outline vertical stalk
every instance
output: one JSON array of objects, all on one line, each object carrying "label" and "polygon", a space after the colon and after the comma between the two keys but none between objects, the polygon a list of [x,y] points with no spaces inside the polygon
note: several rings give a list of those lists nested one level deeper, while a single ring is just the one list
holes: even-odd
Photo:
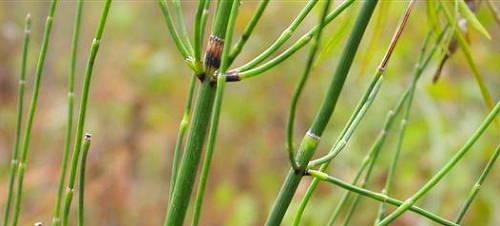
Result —
[{"label": "vertical stalk", "polygon": [[210,1],[208,0],[199,0],[198,2],[198,6],[195,19],[194,30],[194,52],[195,58],[198,62],[199,61],[201,60],[202,51],[203,39],[203,34],[202,30],[204,30],[206,24],[202,24],[202,18],[205,13],[205,5],[208,5]]},{"label": "vertical stalk", "polygon": [[218,5],[217,14],[216,14],[211,36],[205,57],[205,75],[202,79],[202,83],[199,90],[193,115],[193,119],[182,158],[178,176],[175,183],[173,195],[166,215],[165,226],[181,226],[184,221],[187,209],[194,184],[199,163],[207,132],[215,97],[216,85],[214,79],[214,72],[219,69],[220,63],[220,57],[222,52],[227,25],[233,1],[225,1],[219,0]]},{"label": "vertical stalk", "polygon": [[318,47],[320,44],[321,36],[325,21],[326,16],[330,7],[331,1],[327,0],[324,4],[323,10],[319,20],[319,29],[315,33],[315,38],[310,48],[308,57],[303,74],[299,82],[296,87],[291,101],[287,125],[286,147],[288,154],[289,159],[292,169],[299,170],[299,166],[298,166],[294,155],[295,149],[293,140],[294,124],[296,109],[298,101],[311,72],[313,63],[315,60]]},{"label": "vertical stalk", "polygon": [[3,225],[7,226],[9,220],[10,210],[12,199],[14,195],[14,185],[15,179],[17,172],[17,168],[19,160],[19,154],[21,133],[22,119],[24,100],[26,73],[26,68],[28,52],[28,47],[31,34],[31,15],[27,14],[25,21],[24,34],[23,41],[22,54],[21,71],[19,79],[18,103],[17,110],[16,128],[14,145],[10,167],[9,172],[9,178],[8,191],[4,214]]},{"label": "vertical stalk", "polygon": [[174,10],[175,15],[178,25],[178,26],[180,29],[181,40],[184,44],[189,52],[192,54],[194,53],[193,48],[190,42],[189,36],[187,31],[185,23],[183,18],[181,4],[179,0],[173,0]]},{"label": "vertical stalk", "polygon": [[57,0],[51,0],[49,11],[46,21],[45,30],[43,38],[37,65],[32,96],[28,114],[28,119],[26,125],[20,156],[20,160],[18,168],[17,183],[17,188],[15,201],[14,208],[14,213],[12,225],[15,226],[17,225],[20,212],[22,195],[23,183],[26,164],[28,151],[29,151],[29,146],[31,131],[38,102],[38,98],[41,81],[43,73],[44,64],[49,41],[53,23],[53,19],[57,2]]},{"label": "vertical stalk", "polygon": [[59,180],[59,184],[56,199],[52,222],[52,226],[58,226],[60,223],[60,212],[64,186],[66,178],[71,141],[73,126],[74,104],[74,96],[75,76],[77,57],[78,42],[79,38],[81,23],[82,12],[83,4],[83,0],[77,0],[76,12],[72,41],[71,51],[70,68],[68,80],[68,94],[67,123],[64,145],[63,157],[62,161],[61,172]]},{"label": "vertical stalk", "polygon": [[84,226],[84,203],[85,175],[86,163],[89,149],[90,147],[91,141],[91,137],[90,133],[85,135],[85,140],[83,146],[83,151],[81,155],[80,162],[79,184],[78,205],[78,218],[77,225],[80,226]]},{"label": "vertical stalk", "polygon": [[217,86],[215,100],[209,135],[207,149],[202,168],[202,172],[199,183],[196,196],[193,218],[191,226],[198,226],[203,202],[204,195],[212,158],[213,151],[214,149],[220,115],[221,106],[223,98],[223,94],[226,81],[226,73],[230,63],[229,52],[232,41],[232,37],[240,3],[239,1],[233,1],[233,2],[226,32],[224,45],[222,50],[221,65],[219,72],[217,74]]},{"label": "vertical stalk", "polygon": [[63,212],[62,225],[67,226],[72,199],[74,191],[76,176],[80,154],[82,147],[83,132],[84,130],[87,106],[90,86],[94,64],[99,48],[106,22],[112,0],[106,0],[100,19],[97,31],[93,40],[86,68],[82,90],[79,111],[76,138],[71,163],[68,185],[66,192],[65,201]]},{"label": "vertical stalk", "polygon": [[303,139],[297,155],[297,160],[300,170],[290,169],[286,179],[276,199],[266,223],[267,226],[279,226],[287,209],[302,178],[305,169],[309,161],[313,155],[319,143],[319,140],[334,110],[341,91],[353,60],[372,14],[378,1],[376,0],[365,1],[359,15],[357,20],[348,40],[342,56],[325,98],[316,117],[313,122],[311,127]]}]

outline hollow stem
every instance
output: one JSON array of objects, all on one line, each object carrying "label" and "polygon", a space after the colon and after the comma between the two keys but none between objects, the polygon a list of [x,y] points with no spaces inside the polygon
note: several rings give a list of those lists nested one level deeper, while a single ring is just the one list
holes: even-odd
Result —
[{"label": "hollow stem", "polygon": [[208,178],[210,167],[216,139],[220,114],[221,106],[223,98],[223,94],[226,80],[225,75],[230,64],[229,53],[234,27],[238,12],[240,3],[239,1],[233,1],[231,11],[225,36],[225,41],[222,52],[220,71],[217,74],[217,84],[215,100],[213,110],[212,119],[210,125],[210,129],[207,148],[197,191],[192,222],[191,226],[197,226],[199,222],[206,185]]},{"label": "hollow stem", "polygon": [[82,147],[83,132],[84,130],[90,85],[94,64],[96,59],[102,37],[107,19],[112,0],[106,0],[100,17],[99,24],[92,43],[88,60],[86,67],[82,89],[80,103],[78,118],[76,137],[73,153],[71,161],[70,172],[68,180],[68,187],[66,193],[63,211],[62,226],[68,226],[69,215],[75,184],[79,158]]},{"label": "hollow stem", "polygon": [[16,121],[16,126],[14,146],[12,153],[12,155],[9,172],[9,180],[7,197],[3,221],[3,225],[7,226],[9,221],[11,206],[12,199],[14,195],[14,185],[17,172],[17,168],[19,161],[19,154],[21,135],[22,118],[23,112],[24,100],[26,77],[26,68],[29,42],[31,34],[31,15],[27,13],[25,20],[23,42],[22,52],[21,71],[19,79],[18,94],[17,116]]},{"label": "hollow stem", "polygon": [[70,149],[73,126],[74,104],[74,98],[75,76],[77,57],[78,42],[79,38],[81,23],[82,12],[83,4],[83,0],[77,0],[76,12],[72,41],[71,52],[70,65],[70,69],[68,79],[68,94],[67,121],[62,163],[61,167],[61,171],[56,199],[53,216],[52,223],[53,226],[58,226],[60,223],[60,212],[62,199],[66,177],[68,165],[68,161]]},{"label": "hollow stem", "polygon": [[51,33],[53,22],[54,15],[56,6],[58,1],[56,0],[51,0],[50,6],[48,14],[46,21],[44,34],[40,51],[39,55],[38,62],[36,69],[32,96],[30,105],[28,113],[28,117],[24,133],[18,168],[17,179],[16,192],[14,206],[13,220],[12,225],[17,226],[20,212],[24,177],[29,146],[31,134],[31,131],[38,103],[38,98],[42,75],[43,75],[44,64]]},{"label": "hollow stem", "polygon": [[303,176],[303,172],[314,153],[319,143],[319,140],[323,133],[330,118],[333,113],[339,96],[359,45],[375,7],[379,1],[374,0],[372,1],[365,1],[344,50],[325,98],[309,130],[303,139],[296,157],[300,171],[290,169],[266,222],[266,226],[275,226],[280,225],[297,188]]},{"label": "hollow stem", "polygon": [[217,11],[212,29],[212,33],[205,57],[205,75],[200,86],[196,101],[196,105],[194,109],[192,124],[190,128],[179,171],[176,181],[172,198],[166,215],[165,226],[179,226],[183,225],[187,209],[194,184],[199,163],[207,132],[212,112],[212,108],[215,98],[216,84],[213,79],[215,71],[219,69],[219,65],[222,48],[233,1],[224,1],[220,0],[218,3]]},{"label": "hollow stem", "polygon": [[80,159],[80,167],[79,180],[78,201],[78,218],[77,225],[80,226],[84,226],[84,215],[85,217],[84,210],[84,205],[85,183],[85,174],[86,164],[88,153],[90,148],[91,140],[91,135],[86,133],[82,152]]}]

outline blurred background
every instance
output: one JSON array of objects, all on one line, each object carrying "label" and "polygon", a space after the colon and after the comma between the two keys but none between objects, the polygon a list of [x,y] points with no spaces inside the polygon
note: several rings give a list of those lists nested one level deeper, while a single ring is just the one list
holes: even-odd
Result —
[{"label": "blurred background", "polygon": [[[94,136],[87,164],[86,205],[86,222],[90,225],[162,225],[167,205],[172,155],[180,121],[184,110],[191,73],[173,43],[156,0],[130,1],[113,1],[94,71],[85,130]],[[303,70],[308,46],[285,62],[260,76],[226,86],[218,135],[200,225],[262,225],[283,181],[289,165],[285,149],[285,131],[290,99]],[[433,85],[432,77],[439,62],[435,57],[418,85],[391,196],[403,200],[420,188],[465,142],[488,113],[479,90],[462,54],[459,50],[445,65],[440,80]],[[60,1],[55,14],[54,27],[49,46],[29,153],[20,225],[31,225],[38,220],[47,224],[51,221],[63,149],[67,102],[67,80],[75,1]],[[7,192],[8,172],[15,129],[18,76],[20,72],[23,25],[26,14],[31,12],[33,24],[29,54],[25,114],[31,97],[33,78],[48,9],[49,1],[0,1],[0,209],[3,213]],[[429,28],[424,1],[419,1],[389,63],[380,93],[343,152],[332,162],[329,173],[350,182],[365,155],[381,129],[387,113],[396,103],[410,82],[421,44]],[[331,147],[372,77],[386,49],[407,2],[403,1],[380,1],[389,8],[382,14],[378,8],[366,33],[334,114],[322,139],[316,157],[324,155]],[[417,204],[448,219],[454,219],[467,195],[498,142],[494,129],[490,128],[452,172]],[[289,24],[307,2],[301,1],[272,1],[246,46],[232,67],[237,67],[252,59],[269,46]],[[489,41],[473,31],[470,36],[472,54],[496,102],[500,92],[500,28],[483,3],[476,14],[493,38]],[[298,106],[295,135],[297,145],[314,117],[328,86],[345,42],[344,37],[322,62],[315,67]],[[495,167],[464,220],[464,225],[500,225],[499,167]],[[321,183],[304,215],[302,225],[325,225],[344,190],[329,184]],[[77,67],[77,102],[85,65],[103,1],[85,1]],[[382,189],[395,146],[399,124],[398,120],[383,149],[367,188],[378,191]],[[363,197],[350,225],[372,225],[379,203]],[[243,0],[234,36],[239,37],[259,2]],[[305,177],[282,225],[290,225],[301,198],[311,179]],[[296,40],[316,23],[322,4],[318,4],[290,40]],[[415,214],[406,213],[392,225],[433,225]],[[182,1],[185,19],[191,33],[197,1]],[[327,42],[343,20],[353,19],[343,15],[331,23],[324,32],[323,44]],[[356,1],[347,12],[356,15],[361,4]],[[382,16],[380,33],[376,32],[377,19]]]}]

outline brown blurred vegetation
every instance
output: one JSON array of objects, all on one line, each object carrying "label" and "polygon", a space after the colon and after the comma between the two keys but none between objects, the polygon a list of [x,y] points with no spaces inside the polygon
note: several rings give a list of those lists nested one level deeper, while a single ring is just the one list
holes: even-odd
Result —
[{"label": "brown blurred vegetation", "polygon": [[[86,204],[88,225],[162,225],[166,211],[172,151],[185,104],[190,73],[172,42],[156,1],[114,1],[95,67],[87,119],[86,131],[94,135],[88,162]],[[262,225],[289,166],[285,150],[285,127],[290,98],[303,66],[307,51],[303,50],[277,67],[255,78],[240,83],[228,84],[224,99],[218,137],[201,220],[202,225]],[[419,84],[392,195],[402,200],[413,193],[464,143],[488,112],[462,54],[456,54],[447,64],[438,83],[432,84],[431,78],[439,60],[435,59]],[[75,1],[61,1],[56,12],[53,34],[50,43],[28,158],[27,176],[20,225],[30,225],[37,221],[50,223],[61,162],[66,115],[66,100],[69,52]],[[29,55],[26,104],[31,96],[32,81],[48,6],[48,1],[0,1],[0,207],[4,208],[9,164],[14,136],[17,98],[17,77],[19,73],[23,20],[27,12],[32,13],[33,29]],[[368,148],[381,128],[387,112],[395,103],[409,83],[421,43],[429,27],[426,19],[424,3],[419,1],[386,72],[386,78],[378,97],[345,150],[333,162],[330,173],[350,182]],[[376,51],[369,58],[366,73],[359,75],[374,27],[372,22],[349,76],[335,112],[319,148],[318,156],[329,150],[368,83],[387,46],[406,3],[402,1],[393,1],[390,7]],[[463,161],[419,204],[449,219],[454,217],[498,141],[494,129],[489,129]],[[234,67],[248,61],[270,45],[304,5],[306,1],[272,1]],[[472,32],[471,46],[475,59],[496,101],[500,90],[500,30],[487,8],[483,5],[478,11],[478,16],[492,36],[492,42]],[[343,47],[343,42],[314,70],[299,106],[296,128],[297,139],[302,136],[319,106]],[[464,221],[465,225],[500,225],[499,167],[495,167]],[[304,225],[324,225],[343,190],[328,184],[321,184],[302,220]],[[85,63],[102,4],[99,0],[84,3],[83,29],[78,54],[77,91],[80,86]],[[396,137],[392,131],[368,188],[379,191],[383,187],[385,172],[392,158]],[[351,225],[371,224],[379,203],[364,198]],[[258,1],[243,1],[235,35],[241,34]],[[395,225],[433,225],[411,213],[407,213]],[[191,32],[197,2],[183,1],[186,22]],[[315,23],[319,9],[304,22],[294,37],[299,37]],[[300,198],[296,198],[283,225],[289,225]],[[326,41],[338,22],[334,21],[324,33]],[[295,197],[301,197],[307,186],[307,178]]]}]

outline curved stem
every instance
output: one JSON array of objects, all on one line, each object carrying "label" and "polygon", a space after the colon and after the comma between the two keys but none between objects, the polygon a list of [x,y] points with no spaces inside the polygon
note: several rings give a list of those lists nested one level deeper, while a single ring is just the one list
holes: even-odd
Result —
[{"label": "curved stem", "polygon": [[9,180],[7,198],[5,208],[3,223],[4,226],[7,226],[9,221],[11,206],[12,199],[14,195],[14,185],[17,172],[17,168],[19,161],[19,154],[21,134],[22,118],[23,112],[24,100],[26,77],[26,68],[29,42],[31,34],[31,15],[27,14],[25,21],[22,54],[21,71],[19,79],[18,101],[17,110],[16,126],[14,146],[10,165],[9,174]]},{"label": "curved stem", "polygon": [[23,183],[29,145],[30,141],[31,131],[38,102],[38,98],[42,75],[43,75],[44,64],[53,24],[53,20],[56,6],[58,1],[56,0],[51,0],[49,11],[46,21],[44,34],[40,51],[37,65],[35,74],[35,78],[33,87],[33,91],[31,101],[28,113],[28,117],[24,134],[20,156],[18,168],[17,179],[17,187],[14,205],[14,212],[12,226],[17,226],[20,212],[22,195],[23,187]]},{"label": "curved stem", "polygon": [[181,4],[179,0],[173,0],[174,10],[174,12],[178,26],[180,29],[181,40],[186,48],[190,54],[191,55],[195,54],[194,53],[193,47],[192,47],[183,17],[182,12]]},{"label": "curved stem", "polygon": [[280,225],[297,188],[301,180],[307,164],[315,152],[320,139],[329,120],[334,111],[338,99],[344,84],[346,78],[362,38],[375,7],[379,1],[373,0],[371,1],[365,1],[359,15],[357,20],[348,40],[340,60],[325,98],[309,130],[303,139],[297,155],[297,161],[301,170],[290,169],[276,200],[273,206],[266,222],[266,226],[276,226]]},{"label": "curved stem", "polygon": [[[402,206],[405,202],[389,197],[385,194],[374,192],[369,190],[354,186],[348,183],[319,171],[313,170],[309,170],[308,173],[312,176],[316,178],[336,185],[340,187],[350,191],[382,202],[386,202],[394,206]],[[411,206],[410,210],[426,218],[443,225],[458,225],[454,223],[438,216],[427,211],[426,210],[416,206]]]},{"label": "curved stem", "polygon": [[319,20],[319,28],[315,34],[315,39],[312,44],[310,49],[309,54],[302,77],[296,87],[291,101],[287,125],[286,147],[288,154],[289,160],[293,169],[299,170],[299,166],[298,166],[294,155],[295,149],[293,141],[294,123],[297,104],[306,82],[309,76],[312,69],[312,65],[315,59],[318,47],[320,43],[322,30],[325,21],[325,17],[330,7],[331,1],[327,0],[324,4],[324,7],[321,16]]},{"label": "curved stem", "polygon": [[53,216],[52,223],[53,226],[58,226],[60,223],[60,212],[62,199],[66,177],[68,165],[68,161],[70,149],[73,126],[74,104],[74,98],[75,76],[77,57],[78,42],[79,38],[81,23],[82,12],[83,4],[83,0],[77,0],[76,12],[72,41],[70,64],[70,68],[68,80],[68,97],[67,120],[67,124],[64,145],[63,157],[62,162],[61,171],[56,199]]},{"label": "curved stem", "polygon": [[484,132],[489,125],[493,121],[500,110],[500,102],[495,105],[495,106],[478,128],[472,135],[462,148],[458,151],[442,169],[437,173],[423,186],[417,192],[404,202],[404,204],[399,207],[392,213],[387,217],[380,222],[377,226],[382,226],[387,225],[393,221],[406,211],[417,201],[424,195],[432,189],[447,173],[451,171],[454,167],[461,159],[470,149]]},{"label": "curved stem", "polygon": [[306,5],[302,10],[297,16],[287,29],[285,29],[279,37],[269,48],[265,50],[255,58],[249,62],[242,66],[237,69],[239,71],[244,71],[254,67],[266,59],[271,55],[277,51],[291,36],[304,19],[307,16],[318,1],[319,0],[309,0]]},{"label": "curved stem", "polygon": [[99,23],[90,51],[88,61],[86,67],[80,102],[76,138],[72,157],[69,177],[68,182],[68,187],[66,193],[63,211],[62,226],[68,226],[69,214],[75,185],[79,157],[82,146],[83,132],[84,130],[87,106],[91,79],[94,65],[97,55],[107,19],[107,18],[112,0],[106,0],[105,4],[100,17]]},{"label": "curved stem", "polygon": [[[325,26],[343,12],[349,6],[355,1],[353,0],[346,0],[334,10],[326,16],[325,21],[322,27],[318,26],[318,25],[314,27],[300,38],[290,47],[276,57],[270,60],[264,64],[257,67],[254,66],[266,59],[270,55],[275,52],[284,42],[279,44],[280,45],[276,47],[272,46],[275,50],[267,56],[260,61],[262,55],[267,53],[265,52],[258,57],[247,64],[234,70],[239,72],[240,79],[246,79],[260,74],[274,67],[285,60],[308,43],[312,38],[317,31]],[[254,61],[258,61],[258,63],[249,64]]]}]

